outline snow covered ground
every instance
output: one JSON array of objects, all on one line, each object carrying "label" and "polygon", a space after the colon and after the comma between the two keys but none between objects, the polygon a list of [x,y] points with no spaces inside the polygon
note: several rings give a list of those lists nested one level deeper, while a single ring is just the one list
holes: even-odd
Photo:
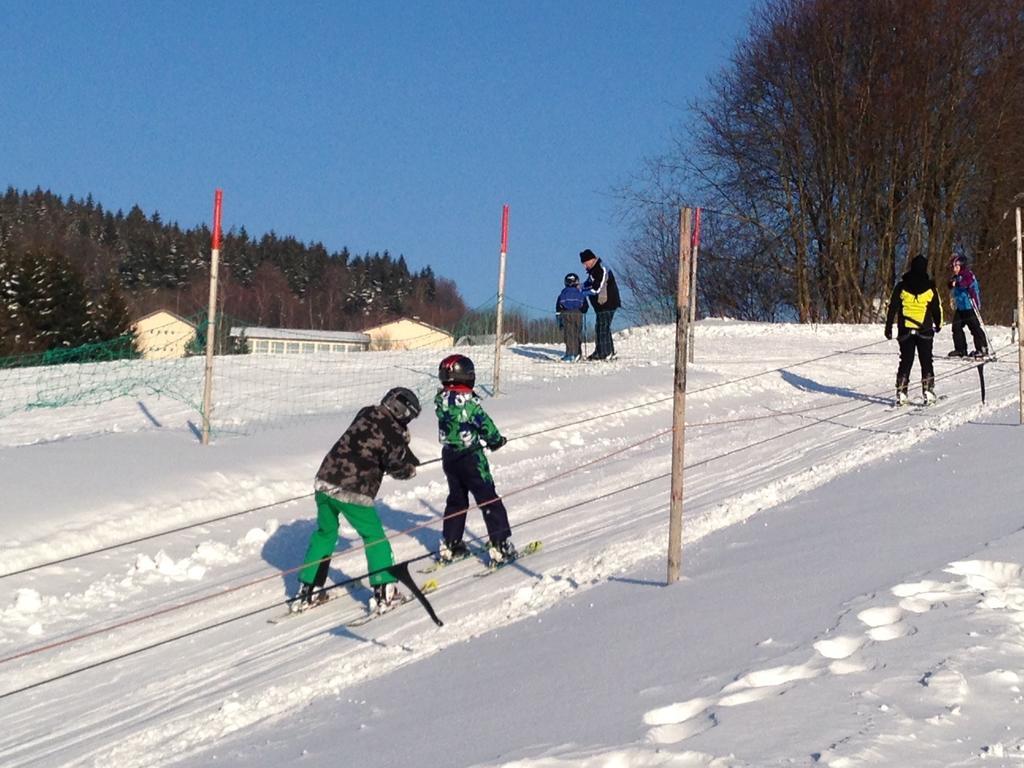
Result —
[{"label": "snow covered ground", "polygon": [[[538,347],[510,351],[515,374],[485,406],[511,442],[491,459],[519,544],[543,539],[543,550],[485,579],[475,559],[441,570],[432,603],[446,625],[438,629],[415,602],[358,629],[345,625],[360,615],[369,590],[359,583],[334,590],[335,600],[314,612],[276,624],[313,527],[312,474],[352,412],[197,445],[194,413],[167,399],[53,410],[0,422],[0,524],[0,766],[515,766],[519,768],[654,766],[1024,765],[1024,523],[1016,352],[1004,328],[992,332],[1002,359],[985,367],[988,403],[981,405],[976,367],[942,357],[936,361],[940,402],[934,408],[890,408],[897,353],[878,326],[803,326],[700,322],[687,387],[683,580],[665,587],[669,486],[673,328],[639,328],[617,334],[615,362],[569,365],[551,362]],[[378,505],[399,559],[424,558],[437,544],[446,489],[439,462],[430,462],[409,482],[385,481]],[[334,582],[365,572],[363,553],[346,534],[331,568]],[[429,412],[413,423],[414,449],[425,462],[437,456],[436,423]],[[479,511],[469,512],[469,532],[483,535]],[[939,335],[936,352],[943,357],[951,340]]]}]

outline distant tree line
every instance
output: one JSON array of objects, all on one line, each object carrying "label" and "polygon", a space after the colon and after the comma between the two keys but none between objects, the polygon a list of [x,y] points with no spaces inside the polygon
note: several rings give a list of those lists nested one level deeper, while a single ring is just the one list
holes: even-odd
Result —
[{"label": "distant tree line", "polygon": [[853,322],[875,319],[895,280],[917,253],[927,256],[933,273],[944,277],[953,252],[968,256],[982,280],[989,321],[1008,322],[1015,300],[1013,207],[1024,201],[1024,0],[767,0],[756,7],[749,33],[736,49],[729,66],[711,82],[709,96],[693,106],[692,121],[682,126],[669,151],[647,162],[638,177],[621,191],[631,229],[622,270],[625,282],[646,301],[651,320],[673,318],[678,239],[678,205],[704,205],[698,297],[701,313],[752,319]]},{"label": "distant tree line", "polygon": [[[91,198],[66,200],[41,188],[31,192],[8,188],[0,203],[0,356],[31,353],[107,340],[128,332],[134,320],[160,308],[188,317],[207,311],[211,233],[206,225],[187,230],[133,206],[127,214],[106,210]],[[320,243],[308,244],[270,232],[255,240],[243,228],[222,237],[218,311],[243,324],[322,330],[359,330],[399,316],[415,316],[438,327],[451,327],[467,310],[454,282],[436,276],[430,267],[412,273],[402,255],[395,259],[386,251],[354,256],[346,249],[331,253]]]},{"label": "distant tree line", "polygon": [[[517,343],[557,343],[562,341],[563,337],[557,320],[549,315],[538,317],[532,317],[522,309],[505,307],[503,311],[502,330],[503,337],[512,339]],[[497,329],[497,309],[470,310],[455,326],[453,332],[457,342],[465,336],[479,343],[493,339]]]}]

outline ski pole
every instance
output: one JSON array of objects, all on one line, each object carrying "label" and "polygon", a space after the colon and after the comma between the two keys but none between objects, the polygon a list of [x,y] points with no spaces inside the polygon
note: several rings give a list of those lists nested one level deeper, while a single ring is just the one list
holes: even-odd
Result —
[{"label": "ski pole", "polygon": [[972,295],[970,298],[973,310],[981,328],[984,337],[985,343],[984,349],[985,353],[977,367],[979,378],[981,401],[985,405],[986,397],[986,392],[984,376],[984,367],[989,350],[989,344],[990,342],[986,328],[976,301]]},{"label": "ski pole", "polygon": [[981,328],[984,338],[985,343],[986,357],[991,348],[991,341],[989,338],[987,328],[981,315],[980,310],[973,296],[970,297],[972,308]]}]

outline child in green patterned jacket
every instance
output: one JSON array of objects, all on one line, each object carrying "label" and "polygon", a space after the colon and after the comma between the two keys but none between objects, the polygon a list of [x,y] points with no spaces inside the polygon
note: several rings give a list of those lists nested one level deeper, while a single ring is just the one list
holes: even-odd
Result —
[{"label": "child in green patterned jacket", "polygon": [[442,465],[449,487],[443,524],[443,538],[439,548],[438,559],[446,563],[470,554],[463,538],[470,493],[482,511],[490,542],[489,555],[493,564],[514,560],[518,554],[510,538],[511,532],[506,509],[496,491],[488,460],[482,448],[498,451],[507,442],[486,412],[474,391],[475,369],[471,359],[461,355],[450,355],[439,364],[439,377],[442,387],[434,401],[439,424],[439,439],[442,444]]}]

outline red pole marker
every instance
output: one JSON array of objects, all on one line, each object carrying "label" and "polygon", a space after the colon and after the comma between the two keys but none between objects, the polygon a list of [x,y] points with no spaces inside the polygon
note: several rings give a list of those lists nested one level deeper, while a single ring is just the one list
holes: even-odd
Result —
[{"label": "red pole marker", "polygon": [[509,204],[504,204],[502,214],[501,253],[507,253],[508,249],[508,236],[509,214]]},{"label": "red pole marker", "polygon": [[221,225],[222,203],[223,193],[221,189],[216,189],[215,193],[214,208],[212,243],[212,249],[219,250],[221,242]]}]

